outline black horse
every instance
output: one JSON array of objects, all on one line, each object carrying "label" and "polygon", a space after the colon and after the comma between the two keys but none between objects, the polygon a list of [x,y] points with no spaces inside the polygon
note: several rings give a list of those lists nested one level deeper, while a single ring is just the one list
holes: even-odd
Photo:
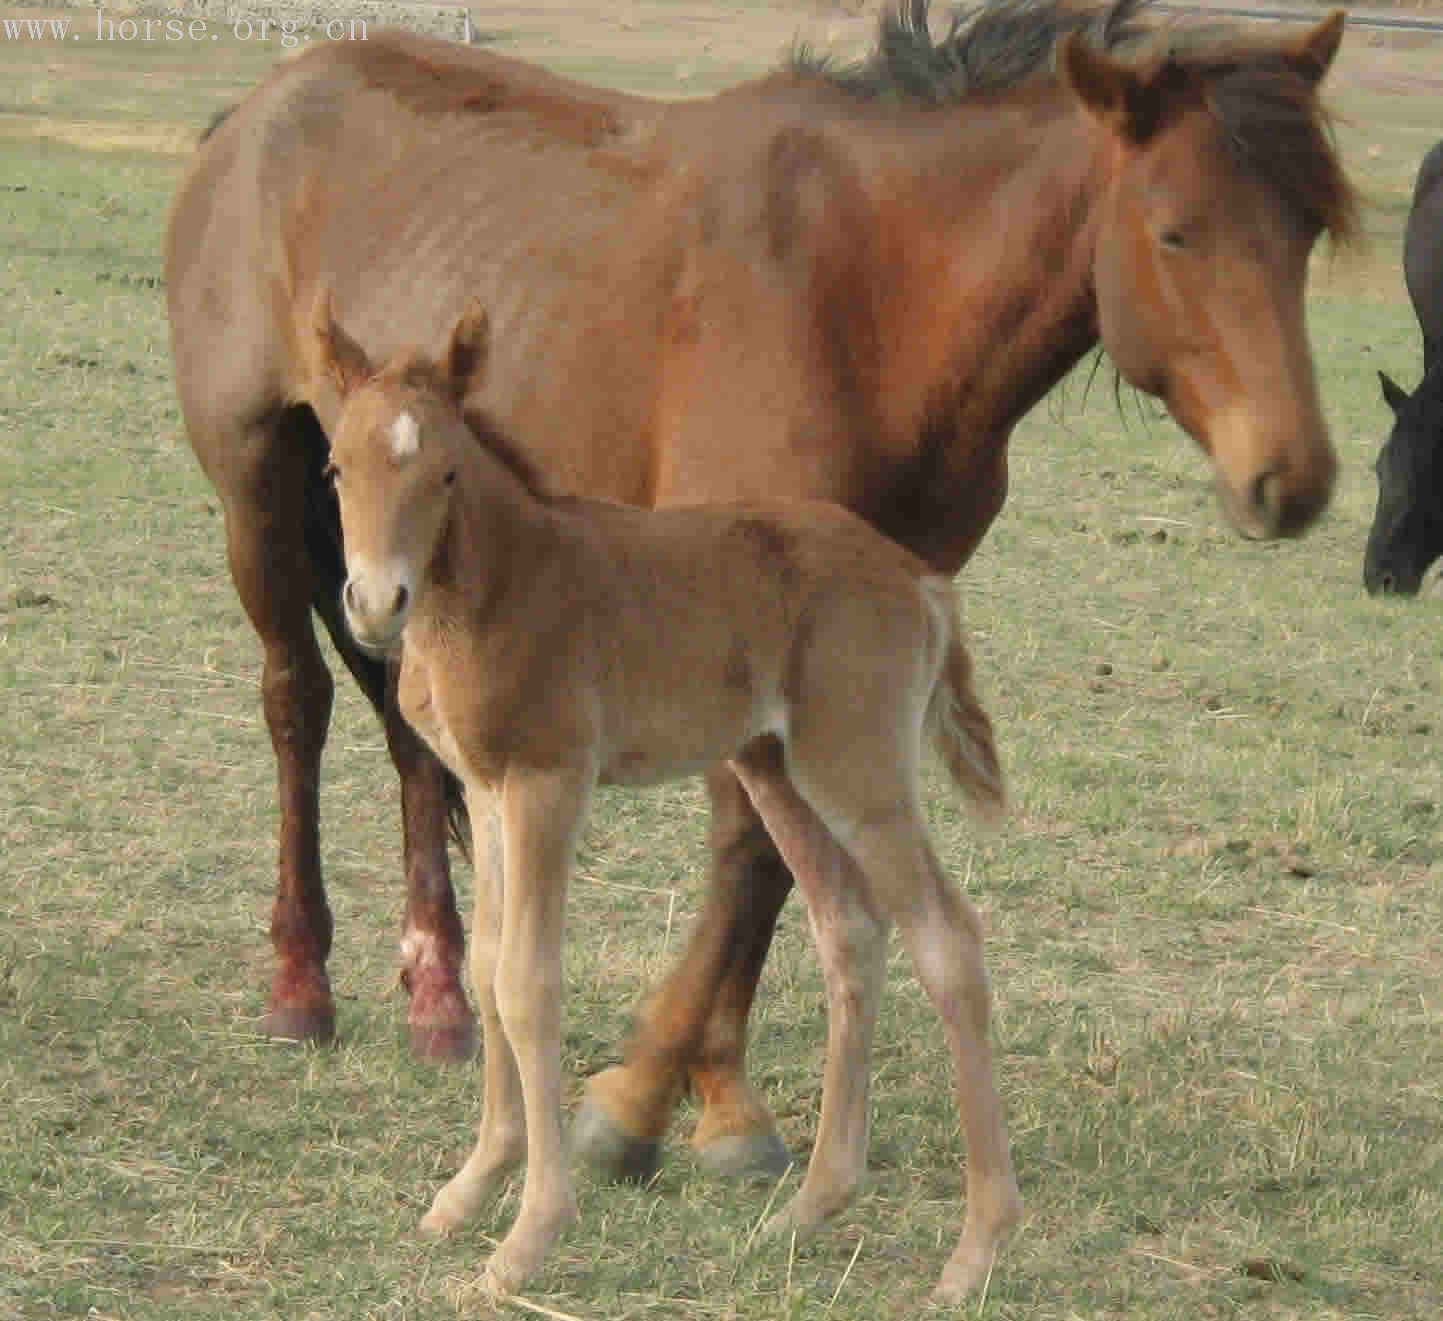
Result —
[{"label": "black horse", "polygon": [[1394,413],[1393,429],[1377,460],[1378,501],[1365,555],[1364,579],[1368,592],[1415,595],[1429,566],[1443,554],[1443,145],[1441,141],[1428,152],[1420,166],[1404,239],[1405,280],[1423,337],[1424,379],[1411,396],[1383,373],[1379,373],[1384,398]]}]

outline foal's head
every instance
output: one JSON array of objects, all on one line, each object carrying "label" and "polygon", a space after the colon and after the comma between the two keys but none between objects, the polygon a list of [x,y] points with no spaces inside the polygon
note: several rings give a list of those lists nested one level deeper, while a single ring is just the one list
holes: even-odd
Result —
[{"label": "foal's head", "polygon": [[320,365],[336,383],[343,405],[331,439],[331,470],[339,498],[347,574],[342,600],[347,623],[359,646],[381,655],[395,647],[426,580],[446,524],[460,465],[477,444],[463,416],[463,400],[484,373],[489,345],[489,324],[484,310],[474,304],[455,326],[445,353],[435,362],[413,353],[399,355],[377,370],[361,348],[335,321],[328,292],[318,298],[315,325]]},{"label": "foal's head", "polygon": [[1443,554],[1443,363],[1438,362],[1411,396],[1380,371],[1383,396],[1395,414],[1393,428],[1377,459],[1378,501],[1365,555],[1364,580],[1369,593],[1415,595],[1429,566]]},{"label": "foal's head", "polygon": [[1330,142],[1315,93],[1343,34],[1340,12],[1289,43],[1269,50],[1212,45],[1179,29],[1175,46],[1148,63],[1129,63],[1071,37],[1059,47],[1059,74],[1080,105],[1108,135],[1109,177],[1097,218],[1093,274],[1100,337],[1121,374],[1158,398],[1213,458],[1224,508],[1240,531],[1258,537],[1302,532],[1325,506],[1337,471],[1312,368],[1304,321],[1304,287],[1311,248],[1321,231],[1346,236],[1353,224],[1353,197]]}]

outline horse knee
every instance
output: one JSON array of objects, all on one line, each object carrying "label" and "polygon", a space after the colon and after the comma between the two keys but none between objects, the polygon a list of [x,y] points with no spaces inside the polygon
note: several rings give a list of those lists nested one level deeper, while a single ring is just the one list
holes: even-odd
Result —
[{"label": "horse knee", "polygon": [[334,681],[311,636],[309,650],[315,654],[308,657],[306,648],[291,649],[284,658],[276,658],[273,651],[268,651],[262,677],[262,705],[271,739],[277,750],[290,750],[303,757],[318,756],[326,737],[334,699]]}]

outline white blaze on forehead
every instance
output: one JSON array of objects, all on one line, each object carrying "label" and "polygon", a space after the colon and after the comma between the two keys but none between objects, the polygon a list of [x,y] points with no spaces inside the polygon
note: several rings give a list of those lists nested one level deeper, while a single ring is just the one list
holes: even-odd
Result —
[{"label": "white blaze on forehead", "polygon": [[398,459],[406,459],[416,454],[419,448],[419,426],[417,420],[409,412],[403,411],[396,417],[391,427],[391,438],[393,454]]}]

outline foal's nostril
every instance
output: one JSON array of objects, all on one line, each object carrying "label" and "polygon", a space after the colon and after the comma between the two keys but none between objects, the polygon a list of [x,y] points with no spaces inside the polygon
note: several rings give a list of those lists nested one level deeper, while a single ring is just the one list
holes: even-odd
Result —
[{"label": "foal's nostril", "polygon": [[393,607],[393,613],[398,615],[405,611],[407,607],[409,599],[409,591],[405,585],[400,585],[397,589]]},{"label": "foal's nostril", "polygon": [[343,591],[343,602],[347,610],[353,613],[359,613],[359,602],[354,580],[347,579]]}]

